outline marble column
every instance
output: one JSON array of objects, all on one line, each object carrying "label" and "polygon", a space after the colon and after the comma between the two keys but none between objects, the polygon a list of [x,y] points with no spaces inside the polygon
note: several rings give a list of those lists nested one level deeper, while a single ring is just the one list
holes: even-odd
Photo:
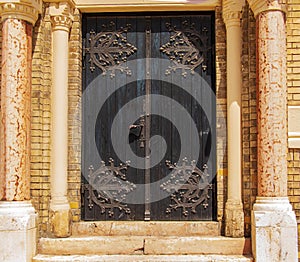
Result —
[{"label": "marble column", "polygon": [[30,129],[31,107],[31,71],[32,49],[32,33],[33,25],[37,19],[38,14],[41,10],[41,5],[35,1],[11,1],[10,3],[0,4],[0,11],[2,23],[2,59],[1,82],[0,147],[0,261],[30,261],[35,254],[36,244],[36,220],[37,216],[30,200]]},{"label": "marble column", "polygon": [[257,262],[264,261],[298,261],[297,242],[297,225],[295,215],[289,202],[287,195],[287,96],[286,73],[286,39],[285,16],[283,8],[278,1],[249,1],[251,7],[256,17],[257,27],[257,46],[258,120],[258,195],[255,203],[253,207],[252,218],[252,246],[254,256]]},{"label": "marble column", "polygon": [[225,235],[232,237],[244,237],[244,217],[242,199],[242,184],[241,155],[241,91],[242,83],[241,60],[241,44],[242,40],[241,19],[241,14],[244,1],[240,0],[225,0],[223,3],[223,18],[226,26],[227,44],[227,120],[227,129],[228,137],[227,141],[228,151],[228,191],[227,200],[225,208]]},{"label": "marble column", "polygon": [[51,104],[52,115],[51,124],[51,190],[50,213],[50,217],[52,232],[56,237],[66,237],[70,235],[70,224],[71,220],[70,207],[67,196],[68,183],[67,179],[68,163],[68,55],[69,57],[68,45],[69,31],[72,24],[72,7],[66,2],[55,4],[50,4],[49,11],[52,22],[52,44],[53,62],[52,66],[53,70],[53,78]]}]

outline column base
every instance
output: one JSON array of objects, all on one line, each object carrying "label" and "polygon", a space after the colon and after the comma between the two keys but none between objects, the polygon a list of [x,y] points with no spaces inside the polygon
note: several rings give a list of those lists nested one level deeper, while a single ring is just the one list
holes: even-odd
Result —
[{"label": "column base", "polygon": [[240,237],[244,237],[244,217],[243,206],[241,202],[236,200],[232,200],[230,199],[226,201],[225,212],[225,236],[238,238]]},{"label": "column base", "polygon": [[13,262],[17,261],[19,262],[32,261],[33,256],[36,254],[36,245],[37,231],[36,224],[37,215],[35,212],[35,210],[30,201],[0,201],[0,261]]},{"label": "column base", "polygon": [[68,203],[63,204],[59,204],[51,203],[50,206],[50,217],[51,231],[54,236],[63,238],[64,237],[69,237],[71,234],[71,212],[70,207]]},{"label": "column base", "polygon": [[298,261],[297,238],[297,226],[296,217],[287,197],[257,197],[256,202],[253,207],[252,216],[252,251],[256,262],[267,261]]}]

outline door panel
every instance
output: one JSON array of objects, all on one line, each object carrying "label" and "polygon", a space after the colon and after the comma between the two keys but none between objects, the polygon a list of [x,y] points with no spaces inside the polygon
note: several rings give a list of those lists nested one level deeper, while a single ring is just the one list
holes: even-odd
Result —
[{"label": "door panel", "polygon": [[[82,133],[82,219],[87,220],[214,220],[216,212],[216,185],[214,177],[216,172],[215,143],[215,97],[204,92],[204,87],[207,82],[214,94],[214,32],[213,21],[214,17],[212,13],[191,13],[177,15],[139,14],[128,16],[109,15],[103,16],[89,14],[83,16],[83,34],[84,40],[82,115],[83,128]],[[128,126],[128,137],[122,137],[120,129],[120,137],[114,138],[119,149],[126,153],[124,140],[126,138],[135,156],[124,155],[122,160],[129,160],[134,163],[141,157],[145,159],[145,168],[137,168],[125,165],[115,150],[111,136],[114,120],[129,102],[143,96],[142,115]],[[180,132],[174,124],[178,105],[191,116],[192,121],[187,122],[187,129],[195,123],[200,150],[198,159],[194,159],[195,149],[193,145],[197,140],[191,133],[184,141],[191,145],[185,153],[185,160],[179,158],[182,149]],[[166,194],[185,174],[191,174],[179,190]],[[166,143],[166,151],[159,163],[152,167],[153,155],[160,153]],[[117,121],[129,123],[131,118],[130,114],[121,114]],[[152,99],[153,94],[170,98],[166,104],[156,99]],[[175,60],[180,62],[170,64],[171,70],[163,67],[164,61]],[[89,94],[88,90],[97,81],[99,88]],[[130,110],[131,114],[136,114],[140,109],[133,106]],[[108,75],[98,83],[96,78],[104,74]],[[130,81],[132,74],[137,76],[135,81]],[[136,194],[140,189],[139,185],[143,185],[143,192]],[[163,137],[163,140],[152,140],[157,136]],[[172,116],[170,119],[164,118],[164,114]],[[137,196],[139,197],[139,204],[134,203]],[[176,76],[175,72],[181,72],[181,77]],[[152,114],[152,112],[162,112],[163,114]],[[200,103],[194,97],[200,97]],[[206,104],[204,113],[202,104]],[[195,164],[191,164],[191,160],[196,160]],[[204,56],[204,61],[197,64]],[[156,182],[156,187],[149,186]],[[179,175],[172,177],[171,173]]]}]

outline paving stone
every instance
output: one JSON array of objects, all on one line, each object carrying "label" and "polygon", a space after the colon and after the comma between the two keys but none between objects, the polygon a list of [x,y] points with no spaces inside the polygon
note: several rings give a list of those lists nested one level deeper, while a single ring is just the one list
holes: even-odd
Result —
[{"label": "paving stone", "polygon": [[127,261],[134,262],[146,262],[150,261],[155,262],[251,262],[254,260],[250,257],[242,256],[232,256],[210,255],[205,256],[201,255],[192,255],[170,256],[157,256],[135,255],[119,255],[87,256],[75,256],[77,255],[69,256],[59,256],[41,255],[37,255],[33,260],[33,262],[101,262],[129,262]]}]

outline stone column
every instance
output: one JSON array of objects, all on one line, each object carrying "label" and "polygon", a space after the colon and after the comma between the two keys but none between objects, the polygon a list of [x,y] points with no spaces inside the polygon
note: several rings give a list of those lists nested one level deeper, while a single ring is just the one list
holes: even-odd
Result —
[{"label": "stone column", "polygon": [[35,254],[36,244],[36,220],[37,216],[30,200],[30,131],[31,109],[31,72],[32,50],[32,29],[38,17],[38,13],[41,12],[41,1],[24,1],[11,1],[7,3],[0,2],[0,11],[2,26],[2,56],[1,89],[0,140],[0,261],[30,261]]},{"label": "stone column", "polygon": [[254,256],[257,262],[264,261],[298,261],[297,256],[297,225],[295,215],[289,202],[287,195],[287,98],[286,71],[286,39],[285,14],[281,5],[278,1],[252,1],[248,1],[255,15],[257,24],[257,56],[258,110],[258,195],[255,203],[253,207],[252,218],[252,246]]},{"label": "stone column", "polygon": [[67,182],[68,160],[68,55],[69,57],[68,44],[69,32],[72,22],[72,8],[66,1],[62,3],[50,3],[49,11],[52,21],[52,41],[53,47],[52,51],[53,57],[52,71],[53,75],[51,106],[52,113],[51,130],[51,190],[50,213],[51,226],[53,234],[57,237],[66,237],[70,235],[70,224],[71,220],[70,207],[67,196],[68,180]]},{"label": "stone column", "polygon": [[244,217],[242,199],[241,193],[242,187],[241,152],[241,91],[242,83],[241,60],[241,45],[242,41],[241,20],[241,13],[244,2],[243,0],[225,0],[223,3],[223,18],[226,26],[227,44],[227,119],[228,117],[227,128],[228,137],[227,141],[228,151],[228,195],[225,210],[225,235],[232,237],[244,237]]}]

